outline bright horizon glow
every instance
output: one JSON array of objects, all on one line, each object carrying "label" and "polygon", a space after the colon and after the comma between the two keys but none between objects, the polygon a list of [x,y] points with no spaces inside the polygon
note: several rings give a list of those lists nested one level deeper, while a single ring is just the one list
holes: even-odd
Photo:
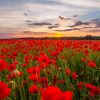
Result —
[{"label": "bright horizon glow", "polygon": [[58,37],[56,38],[64,37],[64,34],[61,32],[55,32],[51,34],[50,35],[49,33],[47,37]]}]

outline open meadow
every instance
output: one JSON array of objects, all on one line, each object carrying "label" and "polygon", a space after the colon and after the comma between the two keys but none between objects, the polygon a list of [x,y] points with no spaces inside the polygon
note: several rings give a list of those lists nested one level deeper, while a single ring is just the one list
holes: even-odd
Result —
[{"label": "open meadow", "polygon": [[98,40],[45,40],[23,40],[19,39],[21,40],[0,40],[0,90],[2,90],[2,93],[0,93],[0,100],[100,100],[100,41]]}]

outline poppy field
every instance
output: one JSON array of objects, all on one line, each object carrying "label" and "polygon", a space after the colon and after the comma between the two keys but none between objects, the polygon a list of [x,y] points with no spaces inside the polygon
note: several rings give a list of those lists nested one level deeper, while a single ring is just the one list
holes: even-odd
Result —
[{"label": "poppy field", "polygon": [[100,100],[100,41],[98,40],[30,40],[23,40],[19,39],[21,40],[0,40],[0,100]]}]

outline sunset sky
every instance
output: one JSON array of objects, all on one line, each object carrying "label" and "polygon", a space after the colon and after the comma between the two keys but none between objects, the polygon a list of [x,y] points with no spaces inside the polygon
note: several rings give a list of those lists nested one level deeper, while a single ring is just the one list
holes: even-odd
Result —
[{"label": "sunset sky", "polygon": [[0,0],[0,38],[4,38],[21,37],[54,37],[69,36],[82,36],[89,35],[100,36],[100,0]]}]

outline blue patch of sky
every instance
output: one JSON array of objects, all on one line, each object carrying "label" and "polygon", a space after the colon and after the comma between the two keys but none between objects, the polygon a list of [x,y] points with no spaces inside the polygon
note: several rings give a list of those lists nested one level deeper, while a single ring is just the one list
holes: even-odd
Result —
[{"label": "blue patch of sky", "polygon": [[96,10],[88,11],[88,13],[84,15],[78,17],[78,19],[83,21],[87,21],[95,19],[99,19],[100,17],[100,9],[98,10]]}]

